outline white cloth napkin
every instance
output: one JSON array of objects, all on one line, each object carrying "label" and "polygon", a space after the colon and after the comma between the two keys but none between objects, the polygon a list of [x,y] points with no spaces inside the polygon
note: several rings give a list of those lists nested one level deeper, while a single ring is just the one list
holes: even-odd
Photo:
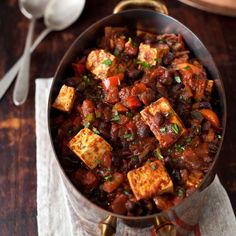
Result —
[{"label": "white cloth napkin", "polygon": [[[49,137],[47,125],[47,102],[52,79],[37,79],[36,82],[36,128],[37,150],[37,210],[38,236],[73,236],[92,235],[83,231],[80,222],[80,218],[73,209],[66,197],[66,193],[59,173],[57,170],[57,164],[52,157],[54,154],[51,147]],[[212,184],[211,183],[208,199],[199,223],[200,229],[200,235],[205,236],[232,236],[236,235],[236,219],[228,196],[217,176]],[[116,235],[126,235],[123,233],[128,231],[128,227],[119,222]],[[148,235],[140,231],[135,234],[138,235]]]}]

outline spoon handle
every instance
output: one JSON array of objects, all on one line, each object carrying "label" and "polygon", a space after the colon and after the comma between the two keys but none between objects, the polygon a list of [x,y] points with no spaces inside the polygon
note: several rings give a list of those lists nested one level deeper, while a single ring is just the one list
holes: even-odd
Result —
[{"label": "spoon handle", "polygon": [[[0,81],[0,101],[4,95],[14,80],[14,79],[18,72],[22,62],[22,56],[21,56],[8,72],[4,75]],[[37,38],[33,44],[30,49],[30,53],[32,53],[40,43],[51,31],[51,29],[46,28]]]},{"label": "spoon handle", "polygon": [[27,97],[29,89],[29,83],[30,63],[30,59],[31,61],[30,52],[30,48],[32,41],[33,31],[34,33],[35,20],[33,17],[32,20],[30,22],[28,33],[27,35],[26,42],[23,55],[21,67],[19,71],[13,93],[13,101],[15,105],[20,105],[24,103]]}]

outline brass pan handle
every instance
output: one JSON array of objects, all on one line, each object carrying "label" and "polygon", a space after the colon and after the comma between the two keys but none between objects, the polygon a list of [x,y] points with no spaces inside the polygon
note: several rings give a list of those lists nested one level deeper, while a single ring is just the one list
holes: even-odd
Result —
[{"label": "brass pan handle", "polygon": [[120,2],[115,6],[115,7],[113,11],[114,14],[118,13],[122,11],[131,6],[144,6],[153,8],[153,10],[154,10],[161,13],[168,15],[168,11],[166,6],[161,2],[158,0],[124,0]]},{"label": "brass pan handle", "polygon": [[[176,236],[177,234],[175,226],[169,221],[164,217],[154,217],[153,220],[153,225],[155,229],[158,236]],[[117,218],[113,216],[110,215],[102,221],[100,222],[99,227],[101,231],[101,236],[114,236],[116,231]],[[129,235],[128,233],[127,231],[127,235]]]}]

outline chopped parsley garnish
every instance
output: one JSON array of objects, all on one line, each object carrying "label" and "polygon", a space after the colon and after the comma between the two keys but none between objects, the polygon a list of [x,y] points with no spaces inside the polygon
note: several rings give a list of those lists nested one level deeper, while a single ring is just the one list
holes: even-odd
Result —
[{"label": "chopped parsley garnish", "polygon": [[89,121],[88,123],[87,120],[84,125],[85,128],[87,128],[91,125]]},{"label": "chopped parsley garnish", "polygon": [[178,196],[180,197],[184,197],[185,195],[185,190],[182,188],[178,188],[177,193]]},{"label": "chopped parsley garnish", "polygon": [[128,133],[124,134],[124,138],[127,139],[129,139],[133,137],[133,136],[134,135]]},{"label": "chopped parsley garnish", "polygon": [[166,133],[167,131],[166,127],[161,127],[160,130],[161,133]]},{"label": "chopped parsley garnish", "polygon": [[173,150],[171,149],[167,149],[167,153],[169,154],[173,153]]},{"label": "chopped parsley garnish", "polygon": [[101,162],[101,160],[97,159],[95,160],[96,164],[100,164]]},{"label": "chopped parsley garnish", "polygon": [[191,137],[190,136],[186,136],[185,139],[185,140],[188,145],[191,141]]},{"label": "chopped parsley garnish", "polygon": [[132,43],[134,47],[138,47],[139,45],[139,43],[134,41]]},{"label": "chopped parsley garnish", "polygon": [[175,76],[174,78],[177,83],[181,83],[182,82],[180,76]]},{"label": "chopped parsley garnish", "polygon": [[101,133],[96,129],[98,128],[93,127],[93,129],[92,129],[95,134],[99,135]]},{"label": "chopped parsley garnish", "polygon": [[116,56],[118,56],[120,53],[120,51],[116,48],[115,47],[114,54]]},{"label": "chopped parsley garnish", "polygon": [[[172,174],[172,176],[175,180],[180,181],[181,180],[181,176],[179,171],[175,170],[173,170],[171,176]],[[173,159],[175,159],[177,161],[174,157]],[[174,162],[175,162],[175,161],[174,160]]]},{"label": "chopped parsley garnish", "polygon": [[114,115],[111,120],[112,121],[119,121],[120,120],[120,116],[118,112],[119,111],[115,111]]},{"label": "chopped parsley garnish", "polygon": [[123,193],[128,196],[130,193],[130,191],[126,189],[124,189]]},{"label": "chopped parsley garnish", "polygon": [[154,60],[159,64],[161,64],[162,60],[161,58],[158,58]]},{"label": "chopped parsley garnish", "polygon": [[151,66],[148,62],[138,61],[137,60],[137,64],[139,64],[143,67],[141,68],[150,68]]},{"label": "chopped parsley garnish", "polygon": [[177,152],[181,152],[185,150],[185,149],[182,145],[178,144],[175,144],[175,149]]},{"label": "chopped parsley garnish", "polygon": [[86,75],[85,75],[82,77],[84,82],[89,83],[90,81],[89,77]]},{"label": "chopped parsley garnish", "polygon": [[173,126],[171,127],[175,134],[178,135],[180,130],[179,131],[179,126],[175,123],[171,125]]},{"label": "chopped parsley garnish", "polygon": [[110,66],[112,63],[113,62],[109,59],[105,59],[107,60],[103,61],[103,65],[104,64],[108,66]]},{"label": "chopped parsley garnish", "polygon": [[156,156],[159,160],[163,161],[161,160],[164,160],[164,157],[163,157],[159,148],[156,148],[154,152],[155,158]]},{"label": "chopped parsley garnish", "polygon": [[156,170],[157,169],[156,165],[152,164],[154,165],[151,165],[152,170]]},{"label": "chopped parsley garnish", "polygon": [[134,116],[133,115],[131,112],[127,111],[126,114],[126,116],[130,118]]},{"label": "chopped parsley garnish", "polygon": [[138,156],[132,156],[131,159],[133,161],[138,161]]},{"label": "chopped parsley garnish", "polygon": [[190,66],[186,66],[182,68],[186,70],[188,70],[192,68]]},{"label": "chopped parsley garnish", "polygon": [[104,179],[106,181],[111,181],[112,179],[112,175],[107,175],[109,176],[105,176]]},{"label": "chopped parsley garnish", "polygon": [[132,42],[132,38],[130,36],[128,39],[129,44],[130,43]]}]

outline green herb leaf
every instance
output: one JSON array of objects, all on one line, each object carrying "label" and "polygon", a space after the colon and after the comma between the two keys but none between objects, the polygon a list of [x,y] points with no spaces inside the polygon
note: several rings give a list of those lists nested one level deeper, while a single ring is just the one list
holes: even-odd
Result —
[{"label": "green herb leaf", "polygon": [[129,44],[130,43],[132,42],[132,38],[130,36],[128,39]]},{"label": "green herb leaf", "polygon": [[128,133],[127,132],[124,136],[125,139],[129,139],[133,137],[133,135]]},{"label": "green herb leaf", "polygon": [[111,181],[112,179],[112,175],[107,175],[109,176],[105,176],[104,179],[106,181]]},{"label": "green herb leaf", "polygon": [[155,158],[156,156],[159,160],[163,161],[164,159],[164,158],[161,153],[160,148],[156,148],[154,152]]},{"label": "green herb leaf", "polygon": [[115,47],[114,54],[116,56],[118,56],[120,53],[120,51],[116,48]]},{"label": "green herb leaf", "polygon": [[130,160],[134,161],[138,161],[138,156],[134,156],[130,158],[132,159]]},{"label": "green herb leaf", "polygon": [[152,164],[154,165],[151,165],[152,170],[156,170],[157,169],[156,165]]},{"label": "green herb leaf", "polygon": [[100,164],[101,162],[101,160],[97,159],[95,160],[96,164]]},{"label": "green herb leaf", "polygon": [[173,150],[171,149],[167,149],[167,153],[170,154],[174,153],[173,152]]},{"label": "green herb leaf", "polygon": [[188,70],[192,68],[190,66],[186,66],[182,68],[186,70]]},{"label": "green herb leaf", "polygon": [[96,129],[98,128],[93,127],[93,129],[92,129],[95,134],[99,135],[101,133]]},{"label": "green herb leaf", "polygon": [[[181,180],[181,176],[179,171],[175,170],[173,170],[171,174],[173,178],[177,180],[178,181],[180,181]],[[175,159],[175,160],[177,159],[173,158],[171,159]],[[174,162],[175,162],[175,161],[174,160]]]},{"label": "green herb leaf", "polygon": [[182,188],[178,188],[177,193],[178,196],[180,197],[184,197],[185,195],[185,190]]},{"label": "green herb leaf", "polygon": [[186,136],[185,139],[185,140],[188,145],[191,141],[191,137],[190,136]]},{"label": "green herb leaf", "polygon": [[139,64],[143,67],[141,68],[150,68],[151,66],[148,62],[138,61],[137,60],[137,64]]},{"label": "green herb leaf", "polygon": [[84,125],[85,128],[87,128],[91,125],[89,121],[88,123],[87,120]]},{"label": "green herb leaf", "polygon": [[89,83],[90,81],[89,77],[86,75],[85,74],[82,78],[84,82]]},{"label": "green herb leaf", "polygon": [[180,76],[175,76],[174,78],[177,83],[181,83],[182,82]]},{"label": "green herb leaf", "polygon": [[126,114],[127,117],[132,118],[133,116],[133,114],[131,112],[127,111]]},{"label": "green herb leaf", "polygon": [[185,150],[185,149],[182,145],[178,144],[175,144],[175,149],[177,152],[181,152]]},{"label": "green herb leaf", "polygon": [[154,60],[159,64],[163,63],[162,62],[162,58],[158,58]]},{"label": "green herb leaf", "polygon": [[166,133],[167,131],[166,127],[161,127],[160,130],[161,133]]},{"label": "green herb leaf", "polygon": [[176,123],[171,125],[173,126],[171,127],[175,134],[178,135],[180,130],[179,129],[178,125]]},{"label": "green herb leaf", "polygon": [[128,196],[130,193],[130,191],[126,189],[124,189],[123,193]]},{"label": "green herb leaf", "polygon": [[132,42],[132,43],[134,47],[138,47],[139,45],[139,43],[135,41]]},{"label": "green herb leaf", "polygon": [[109,59],[105,59],[107,60],[103,61],[103,65],[104,64],[108,66],[110,66],[112,63],[113,62]]},{"label": "green herb leaf", "polygon": [[111,120],[112,121],[119,121],[120,120],[120,116],[118,112],[119,111],[115,111],[114,115]]}]

